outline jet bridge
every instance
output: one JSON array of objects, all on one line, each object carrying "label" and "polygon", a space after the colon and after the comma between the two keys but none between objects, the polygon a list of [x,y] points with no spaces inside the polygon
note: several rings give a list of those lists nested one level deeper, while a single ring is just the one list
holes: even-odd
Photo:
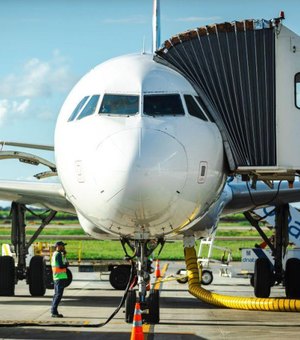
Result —
[{"label": "jet bridge", "polygon": [[283,17],[268,21],[264,20],[247,20],[211,25],[190,30],[174,36],[167,40],[160,49],[156,51],[155,60],[176,69],[190,81],[199,95],[201,108],[208,113],[217,124],[221,132],[230,171],[234,174],[242,174],[253,175],[258,179],[268,180],[277,179],[286,179],[292,181],[295,175],[300,174],[300,141],[298,137],[300,124],[300,37],[291,31],[282,24]]}]

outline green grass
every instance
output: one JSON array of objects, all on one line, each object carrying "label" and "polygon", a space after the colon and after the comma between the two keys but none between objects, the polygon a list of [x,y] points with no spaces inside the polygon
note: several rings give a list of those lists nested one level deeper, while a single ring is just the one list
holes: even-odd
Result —
[{"label": "green grass", "polygon": [[232,221],[223,220],[221,219],[219,223],[219,226],[227,226],[229,227],[234,225],[242,227],[247,227],[251,228],[251,224],[247,221],[243,220],[245,221],[238,221],[230,222]]},{"label": "green grass", "polygon": [[[124,258],[124,253],[119,241],[115,241],[83,240],[85,241],[69,240],[67,242],[68,258],[76,260],[80,249],[82,253],[82,258],[87,259],[114,259],[119,260]],[[64,228],[64,225],[73,225],[78,223],[76,218],[74,219],[72,215],[59,213],[58,216],[59,220],[52,222],[59,225],[55,228],[51,227],[51,224],[44,229],[37,241],[42,241],[53,244],[59,239],[63,240],[63,236],[72,235],[85,235],[84,231],[80,228]],[[242,237],[246,237],[253,236],[257,237],[258,243],[260,238],[256,230],[250,226],[249,222],[245,220],[243,214],[230,215],[221,219],[220,226],[233,226],[245,227],[241,230],[229,229],[223,229],[219,228],[217,232],[217,238],[221,236]],[[160,256],[161,260],[183,260],[184,258],[182,241],[167,242]],[[241,260],[241,255],[240,248],[253,248],[256,240],[250,241],[223,241],[216,239],[215,246],[231,248],[232,252],[233,260]],[[39,220],[32,220],[27,222],[27,235],[32,235],[36,229]],[[0,228],[0,235],[7,235],[7,241],[0,241],[0,243],[9,243],[10,233],[10,227],[5,226]],[[5,221],[11,223],[8,215],[9,211],[0,211],[0,226]],[[214,249],[212,255],[214,259],[220,260],[223,255],[223,251]],[[55,235],[55,239],[51,240],[43,240],[43,235]],[[207,249],[204,248],[203,256],[207,255]],[[154,252],[153,257],[156,259],[158,250]],[[271,237],[271,232],[267,230],[266,234]]]},{"label": "green grass", "polygon": [[[99,259],[103,260],[108,259],[114,259],[119,260],[124,259],[124,254],[123,250],[119,241],[102,240],[86,240],[82,241],[72,240],[66,240],[67,246],[66,245],[67,254],[67,258],[70,260],[78,260],[81,252],[81,259],[90,260],[94,260]],[[41,237],[36,241],[49,244],[54,245],[57,239],[50,240],[46,240]],[[1,247],[3,243],[9,243],[9,240],[0,240]]]},{"label": "green grass", "polygon": [[[235,229],[230,230],[226,230],[219,228],[217,231],[217,237],[225,236],[236,237],[250,237],[248,236],[256,237],[260,237],[258,233],[254,228],[250,229],[240,230],[233,230]],[[272,231],[270,230],[265,230],[266,235],[269,237],[272,235]]]},{"label": "green grass", "polygon": [[[55,235],[59,236],[70,235],[70,236],[75,235],[86,235],[82,228],[73,228],[75,229],[70,228],[66,228],[60,227],[62,228],[56,228],[46,227],[41,233],[39,237],[41,239],[43,235]],[[5,235],[10,236],[11,230],[11,228],[1,227],[0,228],[0,235],[5,236]],[[28,227],[26,231],[26,235],[33,235],[36,230],[36,228],[32,228]]]},{"label": "green grass", "polygon": [[[249,222],[245,218],[243,214],[239,213],[240,214],[233,214],[225,216],[220,219],[220,225],[229,225],[236,224],[242,226],[250,226]],[[77,216],[68,213],[58,212],[55,217],[51,224],[79,224]],[[39,216],[46,216],[43,209],[33,209],[33,211],[37,216],[33,215],[29,212],[26,212],[26,220],[34,224],[38,224],[40,220]],[[5,209],[0,207],[0,224],[11,224],[10,208],[5,208]]]},{"label": "green grass", "polygon": [[[119,241],[99,240],[86,240],[82,241],[72,240],[68,240],[67,243],[68,259],[77,261],[79,252],[81,248],[82,259],[91,260],[102,259],[100,260],[111,259],[119,260],[124,258],[124,253]],[[182,241],[177,241],[165,244],[164,248],[159,257],[162,260],[183,260],[184,258]],[[230,248],[232,251],[233,261],[241,261],[241,253],[240,248],[250,248],[254,247],[254,241],[220,241],[216,240],[214,244],[217,246]],[[221,260],[224,251],[214,249],[212,254],[214,259]],[[49,240],[44,240],[40,237],[39,241],[51,244],[53,245],[57,239]],[[207,254],[208,248],[203,247],[203,254],[204,258]],[[154,252],[153,257],[157,257],[158,250]],[[10,241],[0,241],[2,243],[7,243]],[[197,248],[199,243],[197,242]]]},{"label": "green grass", "polygon": [[[68,213],[58,212],[55,217],[53,221],[49,224],[62,225],[75,224],[79,224],[77,216]],[[30,224],[36,225],[41,223],[40,222],[41,218],[43,218],[49,214],[44,211],[46,210],[40,209],[33,209],[34,214],[31,214],[28,210],[25,214],[26,221]],[[4,208],[6,209],[0,207],[0,224],[2,225],[11,224],[11,220],[10,209],[8,208]]]}]

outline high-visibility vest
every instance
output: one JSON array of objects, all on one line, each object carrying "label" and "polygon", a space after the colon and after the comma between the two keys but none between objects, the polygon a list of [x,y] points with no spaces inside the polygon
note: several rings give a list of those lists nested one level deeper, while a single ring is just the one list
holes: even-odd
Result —
[{"label": "high-visibility vest", "polygon": [[[59,264],[57,260],[57,257],[60,252],[56,251],[52,254],[51,264],[53,276],[53,280],[67,279],[67,268],[60,268]],[[67,262],[66,258],[62,253],[62,263],[65,265]]]}]

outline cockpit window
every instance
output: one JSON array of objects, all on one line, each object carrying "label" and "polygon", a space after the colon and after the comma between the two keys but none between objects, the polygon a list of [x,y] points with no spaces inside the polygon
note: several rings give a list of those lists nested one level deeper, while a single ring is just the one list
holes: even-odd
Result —
[{"label": "cockpit window", "polygon": [[190,114],[191,115],[201,119],[205,121],[209,121],[208,120],[198,105],[192,95],[185,95],[184,96],[188,111]]},{"label": "cockpit window", "polygon": [[99,111],[99,114],[117,115],[133,115],[138,113],[139,111],[139,96],[135,95],[123,95],[109,94],[105,94]]},{"label": "cockpit window", "polygon": [[73,121],[84,105],[89,97],[90,96],[85,96],[78,104],[72,113],[69,119],[68,118],[68,122]]},{"label": "cockpit window", "polygon": [[94,113],[100,96],[98,95],[93,95],[88,102],[85,107],[80,114],[77,119],[79,120],[83,118],[93,114]]},{"label": "cockpit window", "polygon": [[165,94],[161,95],[144,95],[144,114],[153,116],[160,115],[184,115],[184,110],[182,104],[181,99],[179,94]]},{"label": "cockpit window", "polygon": [[202,109],[203,109],[210,120],[210,121],[215,122],[215,121],[206,105],[200,96],[197,96],[195,97]]}]

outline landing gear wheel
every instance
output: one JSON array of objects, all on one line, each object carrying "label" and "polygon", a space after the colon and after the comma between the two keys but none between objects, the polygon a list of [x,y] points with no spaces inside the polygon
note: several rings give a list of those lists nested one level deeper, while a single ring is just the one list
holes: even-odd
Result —
[{"label": "landing gear wheel", "polygon": [[31,260],[29,265],[28,278],[29,290],[31,295],[34,296],[42,296],[45,294],[46,290],[46,267],[44,259],[44,257],[40,256],[33,256]]},{"label": "landing gear wheel", "polygon": [[285,287],[286,297],[290,298],[291,299],[300,299],[300,260],[296,258],[291,258],[286,261],[285,279]]},{"label": "landing gear wheel", "polygon": [[149,313],[146,321],[150,324],[158,324],[160,320],[159,301],[159,290],[154,290],[150,293],[148,301]]},{"label": "landing gear wheel", "polygon": [[68,268],[66,272],[67,274],[67,278],[65,286],[65,288],[69,286],[72,282],[73,278],[72,272],[71,272]]},{"label": "landing gear wheel", "polygon": [[130,266],[128,266],[120,265],[113,268],[110,273],[109,280],[112,287],[118,290],[125,290],[125,289],[127,286],[130,276]]},{"label": "landing gear wheel", "polygon": [[12,296],[14,295],[15,287],[15,268],[14,259],[10,256],[0,256],[0,296]]},{"label": "landing gear wheel", "polygon": [[[183,277],[185,278],[176,279],[177,282],[181,284],[184,284],[188,282],[188,278],[187,277]],[[186,274],[187,271],[184,269],[179,269],[176,273],[176,275],[181,275]]]},{"label": "landing gear wheel", "polygon": [[206,285],[208,285],[212,283],[213,279],[213,275],[211,271],[207,270],[202,270],[201,284]]},{"label": "landing gear wheel", "polygon": [[130,323],[134,322],[133,321],[135,307],[136,301],[136,291],[134,290],[129,290],[126,298],[125,307],[125,322]]},{"label": "landing gear wheel", "polygon": [[254,278],[254,292],[256,297],[262,298],[266,298],[270,296],[271,287],[272,283],[272,278],[271,265],[270,261],[266,258],[259,258],[255,261]]},{"label": "landing gear wheel", "polygon": [[51,266],[46,266],[46,288],[49,289],[54,289],[54,284],[52,270]]}]

